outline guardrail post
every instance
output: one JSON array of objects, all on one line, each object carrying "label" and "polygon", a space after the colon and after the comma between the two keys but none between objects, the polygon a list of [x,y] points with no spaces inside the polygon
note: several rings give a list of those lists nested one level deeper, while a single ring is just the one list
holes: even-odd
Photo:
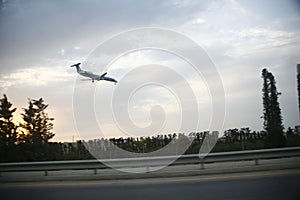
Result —
[{"label": "guardrail post", "polygon": [[256,165],[260,164],[258,163],[258,159],[255,159],[255,165]]},{"label": "guardrail post", "polygon": [[146,173],[149,173],[150,171],[150,170],[149,166],[146,166]]},{"label": "guardrail post", "polygon": [[201,169],[205,169],[204,166],[204,159],[202,157],[200,160],[200,167]]},{"label": "guardrail post", "polygon": [[48,170],[45,170],[44,173],[45,176],[48,176]]},{"label": "guardrail post", "polygon": [[94,169],[94,175],[97,175],[97,169]]}]

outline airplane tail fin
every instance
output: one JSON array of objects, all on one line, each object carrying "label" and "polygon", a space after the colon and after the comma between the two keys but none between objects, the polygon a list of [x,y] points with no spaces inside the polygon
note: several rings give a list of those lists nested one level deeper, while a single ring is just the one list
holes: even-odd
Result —
[{"label": "airplane tail fin", "polygon": [[70,66],[71,67],[76,67],[77,72],[81,71],[81,68],[78,66],[82,63],[78,63]]}]

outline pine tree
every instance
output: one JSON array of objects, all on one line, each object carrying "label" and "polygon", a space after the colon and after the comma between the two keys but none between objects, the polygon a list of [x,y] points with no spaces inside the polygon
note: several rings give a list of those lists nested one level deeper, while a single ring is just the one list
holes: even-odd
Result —
[{"label": "pine tree", "polygon": [[4,94],[2,99],[0,99],[0,144],[2,147],[7,146],[7,147],[11,147],[15,145],[17,140],[17,127],[13,122],[13,114],[16,110],[16,108],[12,108],[12,103],[9,102],[7,96]]},{"label": "pine tree", "polygon": [[20,125],[27,131],[25,138],[26,143],[37,144],[37,145],[44,144],[48,143],[50,139],[54,137],[54,135],[52,131],[53,127],[53,123],[51,122],[55,119],[49,117],[47,113],[45,111],[48,106],[49,105],[44,104],[44,100],[41,98],[38,100],[29,100],[29,104],[28,108],[24,108],[24,113],[22,114],[24,122],[24,123]]},{"label": "pine tree", "polygon": [[281,93],[277,92],[276,83],[274,76],[269,72],[265,69],[262,70],[263,86],[263,103],[264,111],[263,109],[264,119],[264,128],[268,134],[266,143],[268,147],[280,147],[285,145],[285,139],[283,135],[283,130],[284,128],[282,124],[281,110],[279,105],[278,98],[278,97]]},{"label": "pine tree", "polygon": [[6,95],[4,94],[2,99],[0,99],[0,160],[3,161],[13,161],[17,153],[16,145],[17,141],[17,127],[13,122],[13,114],[16,110],[16,108],[12,108],[12,103],[9,102]]}]

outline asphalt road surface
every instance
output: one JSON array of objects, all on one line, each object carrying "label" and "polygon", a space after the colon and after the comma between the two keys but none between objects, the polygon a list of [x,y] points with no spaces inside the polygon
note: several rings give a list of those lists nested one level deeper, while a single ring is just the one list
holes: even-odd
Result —
[{"label": "asphalt road surface", "polygon": [[273,171],[231,174],[187,177],[169,178],[123,180],[90,181],[78,182],[56,182],[34,183],[1,183],[0,188],[0,197],[2,200],[11,199],[9,200],[18,199],[18,200],[27,199],[33,200],[36,199],[47,200],[60,199],[71,200],[108,199],[136,199],[143,200],[154,199],[158,200],[163,199],[167,200],[184,199],[188,199],[239,200],[255,200],[262,199],[279,200],[300,199],[300,170],[286,170],[284,171]]}]

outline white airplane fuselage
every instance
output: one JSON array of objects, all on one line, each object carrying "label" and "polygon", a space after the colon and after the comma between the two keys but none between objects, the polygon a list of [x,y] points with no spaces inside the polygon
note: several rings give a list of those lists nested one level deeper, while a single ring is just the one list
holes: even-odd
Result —
[{"label": "white airplane fuselage", "polygon": [[79,67],[80,63],[76,63],[78,64],[71,65],[71,67],[76,67],[77,73],[81,75],[82,76],[84,76],[90,78],[92,81],[93,83],[96,79],[98,81],[103,80],[113,82],[116,84],[117,82],[118,81],[113,78],[109,77],[106,76],[107,72],[103,73],[102,75],[98,75],[88,71],[83,70]]}]

